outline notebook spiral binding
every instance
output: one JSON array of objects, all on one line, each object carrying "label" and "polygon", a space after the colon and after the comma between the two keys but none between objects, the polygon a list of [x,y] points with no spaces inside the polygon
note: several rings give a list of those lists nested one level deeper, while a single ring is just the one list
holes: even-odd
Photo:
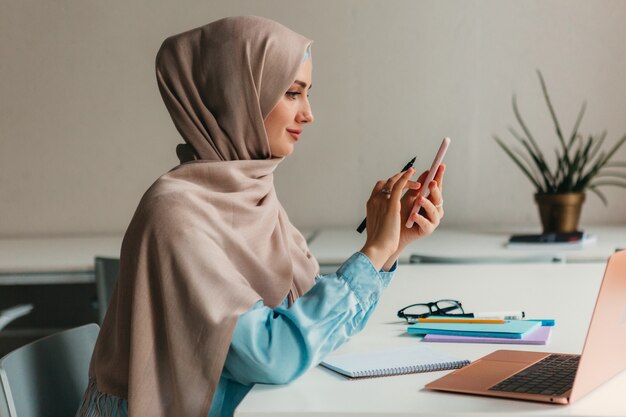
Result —
[{"label": "notebook spiral binding", "polygon": [[461,361],[456,361],[436,364],[422,365],[393,368],[374,369],[365,371],[358,371],[354,373],[354,378],[371,378],[419,373],[438,371],[457,369],[470,364],[470,361],[466,360],[459,360]]}]

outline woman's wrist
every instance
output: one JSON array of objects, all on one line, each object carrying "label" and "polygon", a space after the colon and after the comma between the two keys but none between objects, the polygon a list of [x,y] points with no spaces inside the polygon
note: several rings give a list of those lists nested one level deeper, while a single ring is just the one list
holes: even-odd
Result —
[{"label": "woman's wrist", "polygon": [[383,266],[382,269],[383,271],[387,272],[392,268],[399,256],[398,256],[394,254],[389,258]]},{"label": "woman's wrist", "polygon": [[390,256],[389,251],[387,250],[381,249],[371,245],[366,245],[359,251],[370,259],[370,261],[377,271],[381,270],[386,264]]},{"label": "woman's wrist", "polygon": [[383,270],[387,271],[391,269],[396,261],[400,256],[405,246],[401,246],[403,247],[400,247],[388,258],[383,266]]}]

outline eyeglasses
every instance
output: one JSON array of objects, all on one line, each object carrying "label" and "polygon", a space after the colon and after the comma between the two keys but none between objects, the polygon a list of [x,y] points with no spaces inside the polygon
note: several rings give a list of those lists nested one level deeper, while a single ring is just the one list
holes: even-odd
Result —
[{"label": "eyeglasses", "polygon": [[410,323],[414,323],[420,318],[425,318],[431,315],[436,315],[462,317],[472,317],[472,314],[465,314],[461,302],[455,300],[444,299],[433,302],[413,304],[403,308],[397,312],[397,317],[405,319]]}]

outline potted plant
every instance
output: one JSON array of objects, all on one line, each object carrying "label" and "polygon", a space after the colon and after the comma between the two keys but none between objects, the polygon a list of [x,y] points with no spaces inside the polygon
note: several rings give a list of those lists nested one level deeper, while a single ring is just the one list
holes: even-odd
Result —
[{"label": "potted plant", "polygon": [[571,133],[568,137],[564,136],[548,94],[547,88],[541,72],[537,71],[544,96],[555,127],[558,143],[554,150],[556,159],[550,164],[522,119],[517,104],[515,94],[512,99],[513,111],[522,131],[520,132],[512,127],[508,129],[519,146],[506,145],[498,136],[494,135],[496,142],[521,170],[536,189],[535,200],[538,205],[544,233],[559,232],[572,232],[578,230],[581,207],[588,189],[601,199],[604,205],[608,205],[606,196],[600,191],[600,187],[613,186],[626,188],[626,161],[611,161],[613,156],[626,140],[626,134],[607,150],[603,146],[607,132],[596,135],[590,135],[585,139],[578,129],[586,108],[586,102],[583,103]]}]

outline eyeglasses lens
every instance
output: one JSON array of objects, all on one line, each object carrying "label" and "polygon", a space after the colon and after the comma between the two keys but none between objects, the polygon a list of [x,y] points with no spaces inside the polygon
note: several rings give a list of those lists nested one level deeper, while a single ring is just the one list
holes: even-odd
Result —
[{"label": "eyeglasses lens", "polygon": [[463,309],[457,301],[451,300],[440,300],[436,302],[436,306],[439,311],[434,311],[433,314],[460,314],[464,313]]},{"label": "eyeglasses lens", "polygon": [[431,309],[427,305],[423,304],[413,306],[409,307],[404,310],[404,314],[408,317],[415,317],[426,316],[430,314],[431,313]]}]

